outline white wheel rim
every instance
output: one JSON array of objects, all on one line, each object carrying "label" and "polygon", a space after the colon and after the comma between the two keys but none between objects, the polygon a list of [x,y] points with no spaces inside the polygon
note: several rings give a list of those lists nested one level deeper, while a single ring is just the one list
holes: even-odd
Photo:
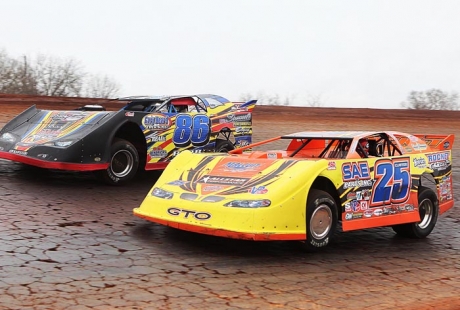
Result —
[{"label": "white wheel rim", "polygon": [[322,204],[315,209],[311,217],[310,221],[310,225],[309,229],[312,236],[316,239],[321,239],[325,237],[330,232],[332,225],[332,212],[328,205]]},{"label": "white wheel rim", "polygon": [[422,229],[426,229],[430,224],[434,215],[434,209],[433,204],[431,200],[427,198],[427,199],[422,200],[422,201],[419,205],[419,211],[421,220],[417,225]]},{"label": "white wheel rim", "polygon": [[133,156],[129,151],[125,150],[119,150],[112,156],[110,168],[112,173],[117,177],[120,178],[124,177],[130,173],[132,169],[134,164],[134,160]]}]

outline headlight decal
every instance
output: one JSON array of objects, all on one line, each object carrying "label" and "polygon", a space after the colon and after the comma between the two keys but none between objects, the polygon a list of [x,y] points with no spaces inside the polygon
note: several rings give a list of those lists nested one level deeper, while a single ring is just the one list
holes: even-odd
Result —
[{"label": "headlight decal", "polygon": [[156,187],[152,190],[151,194],[152,196],[164,199],[172,199],[172,198],[174,194],[168,191],[166,191],[160,188]]},{"label": "headlight decal", "polygon": [[233,200],[223,205],[227,207],[247,208],[258,208],[267,207],[271,205],[271,201],[267,199],[263,199],[259,200]]}]

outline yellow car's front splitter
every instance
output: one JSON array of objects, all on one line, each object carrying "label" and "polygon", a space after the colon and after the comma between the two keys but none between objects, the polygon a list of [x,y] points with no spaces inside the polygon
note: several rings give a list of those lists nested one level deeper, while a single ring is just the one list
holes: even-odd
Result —
[{"label": "yellow car's front splitter", "polygon": [[[179,229],[192,232],[216,236],[236,239],[260,241],[291,240],[305,240],[306,236],[304,232],[286,232],[273,230],[267,231],[262,230],[256,231],[253,229],[248,229],[248,227],[253,225],[252,216],[240,217],[235,217],[226,225],[216,225],[208,223],[205,224],[194,217],[202,218],[206,217],[205,213],[193,213],[189,211],[183,212],[183,209],[175,208],[169,208],[163,217],[157,213],[153,214],[145,210],[145,208],[140,207],[133,210],[134,215],[152,222]],[[239,211],[253,212],[255,210],[236,210]],[[190,220],[185,218],[190,216]],[[181,214],[182,218],[178,217]]]}]

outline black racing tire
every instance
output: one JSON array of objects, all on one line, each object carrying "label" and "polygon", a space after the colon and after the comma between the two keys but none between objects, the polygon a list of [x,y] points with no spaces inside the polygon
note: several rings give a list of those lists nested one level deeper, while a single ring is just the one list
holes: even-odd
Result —
[{"label": "black racing tire", "polygon": [[227,140],[217,139],[216,142],[215,147],[215,151],[218,152],[222,152],[227,153],[232,150],[234,149],[234,145],[229,141]]},{"label": "black racing tire", "polygon": [[421,222],[395,225],[391,228],[399,235],[403,237],[414,238],[421,239],[427,237],[431,233],[434,228],[436,224],[439,212],[439,205],[437,196],[435,192],[431,189],[423,186],[419,186],[418,193],[418,208],[420,215]]},{"label": "black racing tire", "polygon": [[137,150],[131,142],[117,138],[112,142],[109,163],[109,167],[105,170],[98,171],[96,172],[99,179],[110,185],[120,185],[125,183],[132,179],[136,175],[139,165],[139,155]]},{"label": "black racing tire", "polygon": [[328,245],[331,238],[335,233],[338,220],[338,212],[336,203],[330,194],[324,191],[316,189],[311,189],[307,199],[306,214],[307,214],[306,221],[306,239],[303,246],[308,252],[313,252]]}]

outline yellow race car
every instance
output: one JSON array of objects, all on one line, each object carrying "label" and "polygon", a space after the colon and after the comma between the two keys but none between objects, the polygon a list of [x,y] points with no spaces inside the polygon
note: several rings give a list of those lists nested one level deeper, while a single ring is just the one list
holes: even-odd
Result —
[{"label": "yellow race car", "polygon": [[395,232],[403,236],[421,238],[431,234],[439,216],[454,206],[452,187],[452,147],[455,135],[415,135],[398,132],[314,131],[295,133],[252,144],[227,153],[198,154],[187,151],[180,153],[168,166],[139,207],[133,210],[135,215],[153,222],[193,232],[231,238],[262,241],[275,240],[301,240],[309,250],[327,246],[340,220],[343,231],[347,231],[391,225]]}]

